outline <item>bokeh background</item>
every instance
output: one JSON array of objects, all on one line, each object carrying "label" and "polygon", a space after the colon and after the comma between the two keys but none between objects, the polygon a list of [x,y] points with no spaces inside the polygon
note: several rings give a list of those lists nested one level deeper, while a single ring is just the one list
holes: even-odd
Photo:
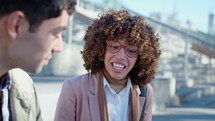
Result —
[{"label": "bokeh background", "polygon": [[93,21],[97,17],[99,13],[103,13],[109,9],[120,10],[125,9],[129,10],[131,14],[143,16],[150,26],[154,28],[155,32],[161,36],[160,44],[162,52],[156,77],[152,82],[152,85],[154,89],[155,96],[153,111],[153,121],[215,121],[215,0],[78,0],[76,11],[69,21],[68,29],[64,32],[63,37],[65,43],[63,52],[59,54],[55,54],[49,65],[43,68],[42,72],[38,74],[30,74],[36,83],[40,95],[44,118],[45,120],[49,121],[53,120],[57,100],[64,79],[74,76],[86,73],[83,66],[83,61],[80,52],[83,48],[83,39],[86,29]]}]

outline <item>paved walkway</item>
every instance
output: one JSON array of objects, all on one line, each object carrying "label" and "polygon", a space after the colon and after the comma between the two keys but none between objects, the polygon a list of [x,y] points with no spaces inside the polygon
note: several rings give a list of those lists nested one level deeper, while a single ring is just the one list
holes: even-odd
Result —
[{"label": "paved walkway", "polygon": [[54,119],[55,111],[57,103],[57,102],[60,92],[63,82],[64,78],[48,78],[50,77],[42,78],[35,78],[33,77],[39,96],[38,94],[39,98],[42,112],[42,114],[44,121],[53,121]]},{"label": "paved walkway", "polygon": [[190,101],[180,106],[168,107],[167,106],[166,110],[158,112],[153,116],[153,121],[215,121],[215,96],[207,96],[209,97],[204,97],[200,99]]}]

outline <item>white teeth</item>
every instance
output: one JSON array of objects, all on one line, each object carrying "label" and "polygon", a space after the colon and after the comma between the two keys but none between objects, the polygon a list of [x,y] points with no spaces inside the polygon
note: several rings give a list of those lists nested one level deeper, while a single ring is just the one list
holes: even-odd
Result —
[{"label": "white teeth", "polygon": [[117,69],[122,70],[124,67],[124,65],[113,63],[114,68]]}]

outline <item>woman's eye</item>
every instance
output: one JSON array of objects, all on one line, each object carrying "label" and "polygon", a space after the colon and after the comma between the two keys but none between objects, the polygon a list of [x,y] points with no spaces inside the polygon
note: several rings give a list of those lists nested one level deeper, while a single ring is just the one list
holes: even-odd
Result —
[{"label": "woman's eye", "polygon": [[128,49],[127,51],[130,53],[137,53],[139,51],[136,49]]},{"label": "woman's eye", "polygon": [[114,49],[118,49],[119,47],[120,46],[116,46],[112,45],[111,48]]}]

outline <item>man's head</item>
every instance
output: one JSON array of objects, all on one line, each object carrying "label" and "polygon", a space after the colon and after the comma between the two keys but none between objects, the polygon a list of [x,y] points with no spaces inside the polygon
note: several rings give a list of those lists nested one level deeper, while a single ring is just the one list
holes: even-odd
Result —
[{"label": "man's head", "polygon": [[35,31],[44,20],[52,18],[55,18],[59,16],[63,10],[66,10],[70,16],[75,9],[76,1],[77,0],[32,0],[34,1],[28,0],[0,0],[0,18],[15,11],[19,11],[23,12],[26,18],[29,22],[30,26],[30,31]]},{"label": "man's head", "polygon": [[60,52],[63,47],[63,42],[60,34],[64,31],[67,26],[68,19],[70,14],[75,10],[76,0],[36,0],[32,1],[26,0],[1,0],[0,7],[0,42],[3,43],[0,47],[1,52],[0,53],[0,57],[2,62],[0,64],[4,65],[6,69],[17,68],[21,68],[28,72],[35,73],[41,71],[42,67],[48,63],[49,59],[51,59],[53,52]]}]

